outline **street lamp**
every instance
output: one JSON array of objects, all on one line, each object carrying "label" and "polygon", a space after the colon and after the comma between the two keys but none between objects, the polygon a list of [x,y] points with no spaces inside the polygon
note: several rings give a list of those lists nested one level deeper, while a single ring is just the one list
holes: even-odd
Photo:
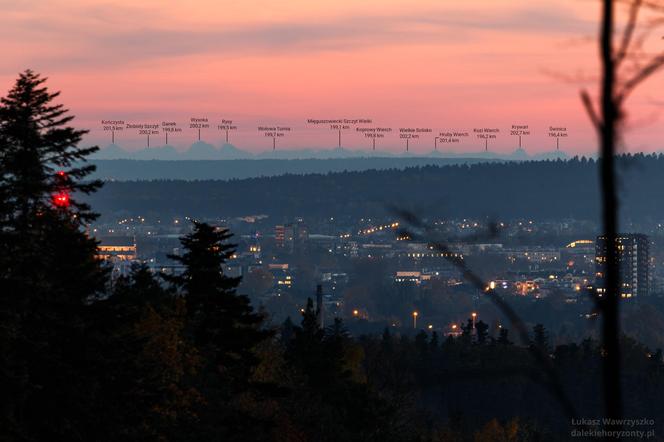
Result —
[{"label": "street lamp", "polygon": [[459,328],[457,324],[453,323],[450,326],[450,331],[448,334],[455,337],[459,335],[458,328]]},{"label": "street lamp", "polygon": [[419,314],[417,311],[415,311],[412,313],[413,319],[413,328],[416,329],[417,327],[417,318]]},{"label": "street lamp", "polygon": [[471,314],[472,320],[473,329],[475,329],[475,324],[477,316],[477,314],[476,312],[472,312]]}]

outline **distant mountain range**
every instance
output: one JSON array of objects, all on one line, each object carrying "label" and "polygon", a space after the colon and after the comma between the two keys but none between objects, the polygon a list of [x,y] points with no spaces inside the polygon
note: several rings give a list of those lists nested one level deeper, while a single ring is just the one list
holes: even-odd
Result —
[{"label": "distant mountain range", "polygon": [[99,160],[114,160],[121,159],[144,160],[218,160],[259,159],[328,159],[361,158],[461,158],[505,160],[516,160],[565,159],[569,157],[562,151],[547,152],[530,155],[520,147],[510,154],[503,154],[487,151],[458,153],[445,151],[432,151],[425,153],[402,152],[398,153],[376,150],[354,150],[342,148],[324,149],[280,149],[253,154],[227,143],[220,147],[201,141],[197,141],[184,151],[179,151],[172,146],[168,145],[145,148],[135,151],[128,151],[116,144],[108,145],[93,155],[92,159]]}]

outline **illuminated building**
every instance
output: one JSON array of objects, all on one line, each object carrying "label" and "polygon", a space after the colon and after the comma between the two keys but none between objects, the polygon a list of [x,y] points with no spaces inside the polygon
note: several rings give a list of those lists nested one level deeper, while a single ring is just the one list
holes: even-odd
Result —
[{"label": "illuminated building", "polygon": [[298,222],[288,224],[275,226],[275,234],[274,232],[275,244],[277,247],[286,249],[292,253],[296,248],[300,248],[305,244],[309,237],[308,228],[306,224],[301,220],[296,221]]},{"label": "illuminated building", "polygon": [[97,249],[97,254],[98,258],[111,261],[134,261],[137,257],[137,248],[135,239],[131,237],[107,237],[101,239]]},{"label": "illuminated building", "polygon": [[517,281],[515,285],[516,287],[516,292],[518,295],[525,296],[535,293],[539,290],[539,285],[537,281],[533,280],[527,280],[523,281]]},{"label": "illuminated building", "polygon": [[577,271],[586,271],[589,273],[595,273],[595,241],[582,239],[571,242],[561,249],[561,260],[566,264],[567,268],[576,270]]},{"label": "illuminated building", "polygon": [[293,278],[289,268],[289,264],[283,263],[285,264],[268,264],[268,272],[272,274],[275,285],[276,290],[286,290],[291,288],[293,283]]},{"label": "illuminated building", "polygon": [[[647,236],[643,234],[619,234],[615,242],[620,278],[620,296],[625,298],[649,294],[650,278],[649,240]],[[595,291],[601,297],[606,291],[605,279],[607,246],[606,236],[597,237],[595,253],[596,271]]]},{"label": "illuminated building", "polygon": [[113,267],[112,276],[115,277],[128,274],[131,268],[132,263],[137,260],[137,248],[135,238],[122,236],[110,237],[101,238],[100,243],[97,248],[97,257],[111,263]]},{"label": "illuminated building", "polygon": [[419,271],[397,271],[395,274],[394,281],[398,283],[402,283],[419,285],[426,281],[431,280],[432,274],[425,274]]},{"label": "illuminated building", "polygon": [[583,249],[584,251],[593,248],[595,244],[595,242],[591,240],[576,240],[566,245],[566,248],[571,249]]},{"label": "illuminated building", "polygon": [[394,278],[395,282],[400,283],[410,283],[420,285],[421,272],[417,271],[397,271]]},{"label": "illuminated building", "polygon": [[289,229],[287,225],[275,225],[275,231],[274,235],[275,241],[277,247],[285,247],[287,241],[287,237],[291,241],[293,240],[292,229]]}]

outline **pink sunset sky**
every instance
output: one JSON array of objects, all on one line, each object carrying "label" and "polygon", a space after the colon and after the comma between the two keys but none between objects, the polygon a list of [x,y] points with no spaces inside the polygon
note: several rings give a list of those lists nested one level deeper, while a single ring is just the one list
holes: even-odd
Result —
[{"label": "pink sunset sky", "polygon": [[[0,0],[1,90],[8,91],[17,73],[29,67],[49,77],[49,86],[62,91],[61,99],[77,117],[76,125],[90,130],[86,143],[109,144],[111,135],[102,131],[101,119],[141,123],[179,122],[184,132],[171,136],[170,143],[182,149],[197,139],[197,133],[188,127],[189,117],[207,117],[213,128],[203,131],[202,139],[219,146],[224,138],[215,128],[223,117],[239,127],[229,141],[241,148],[255,152],[271,149],[271,142],[257,132],[258,125],[289,125],[293,130],[279,145],[294,148],[329,148],[337,145],[337,133],[326,128],[307,125],[306,119],[371,118],[377,127],[429,127],[435,132],[496,126],[502,132],[490,147],[495,152],[511,152],[518,142],[508,134],[512,124],[528,124],[531,133],[522,143],[530,153],[554,150],[556,141],[548,136],[548,126],[566,126],[569,136],[560,143],[563,150],[573,153],[594,153],[596,143],[594,133],[580,104],[578,90],[585,85],[594,93],[597,64],[596,34],[600,3],[592,0],[557,0],[520,1],[470,0],[463,2],[416,0],[334,0],[238,1],[200,0],[180,1]],[[649,152],[664,149],[661,110],[664,72],[647,82],[629,101],[630,130],[626,135],[627,150]],[[144,139],[131,130],[116,135],[116,142],[129,150],[145,147]],[[346,133],[344,147],[369,149],[370,142],[355,132]],[[396,133],[379,141],[381,150],[401,151],[404,145]],[[484,143],[472,136],[453,148],[458,152],[480,150]],[[433,148],[433,136],[412,142],[411,150],[425,153]],[[551,73],[587,79],[585,84],[564,82]],[[657,34],[651,43],[656,50],[664,49],[664,40]]]}]

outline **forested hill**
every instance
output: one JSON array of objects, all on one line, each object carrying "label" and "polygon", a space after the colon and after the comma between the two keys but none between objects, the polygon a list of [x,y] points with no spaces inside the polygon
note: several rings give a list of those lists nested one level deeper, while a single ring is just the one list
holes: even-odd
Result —
[{"label": "forested hill", "polygon": [[[404,170],[390,170],[283,176],[224,181],[179,181],[173,180],[121,182],[108,182],[100,192],[90,198],[94,208],[105,215],[124,211],[129,214],[186,215],[208,217],[265,214],[275,217],[371,216],[384,216],[389,205],[412,209],[429,216],[462,217],[488,216],[499,219],[527,218],[538,219],[556,219],[571,218],[597,220],[599,212],[598,168],[596,161],[576,158],[568,161],[553,161],[417,167]],[[618,159],[622,214],[637,221],[664,219],[664,156],[645,155],[623,156]]]}]

